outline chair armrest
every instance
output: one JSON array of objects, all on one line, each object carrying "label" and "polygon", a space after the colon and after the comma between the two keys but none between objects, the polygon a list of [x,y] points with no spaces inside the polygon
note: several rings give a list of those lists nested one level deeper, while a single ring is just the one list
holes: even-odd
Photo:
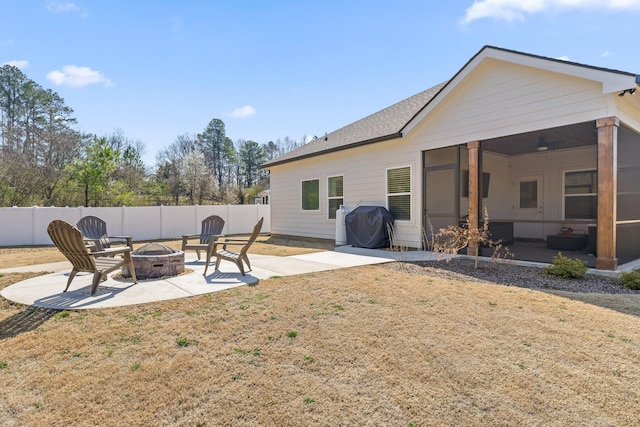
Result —
[{"label": "chair armrest", "polygon": [[124,247],[117,247],[104,249],[100,251],[90,253],[92,254],[90,255],[99,256],[108,256],[120,253],[130,252],[131,248],[127,246],[122,246]]},{"label": "chair armrest", "polygon": [[226,250],[228,245],[233,246],[246,246],[248,242],[244,241],[217,241],[213,243],[213,247],[212,249],[214,253],[217,249],[217,246],[222,246],[223,250]]},{"label": "chair armrest", "polygon": [[198,238],[201,236],[198,234],[191,234],[187,235],[182,235],[183,240],[184,239],[186,238],[187,239],[194,238]]},{"label": "chair armrest", "polygon": [[219,235],[211,235],[209,241],[207,250],[210,253],[215,250],[216,245],[220,242],[219,238],[225,236],[221,234]]},{"label": "chair armrest", "polygon": [[126,241],[126,245],[133,249],[132,244],[132,236],[108,236],[109,239],[115,239],[124,240]]},{"label": "chair armrest", "polygon": [[224,241],[227,242],[247,242],[251,239],[249,238],[237,238],[231,237],[229,238],[225,238]]},{"label": "chair armrest", "polygon": [[85,245],[89,250],[92,253],[98,250],[101,246],[100,239],[95,239],[83,236],[83,240]]}]

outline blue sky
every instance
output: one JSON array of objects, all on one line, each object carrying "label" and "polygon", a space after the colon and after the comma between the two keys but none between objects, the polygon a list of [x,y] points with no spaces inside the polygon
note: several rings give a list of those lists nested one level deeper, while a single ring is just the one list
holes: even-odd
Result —
[{"label": "blue sky", "polygon": [[441,1],[411,0],[260,0],[100,1],[0,0],[0,64],[15,64],[32,80],[58,93],[73,110],[80,130],[106,136],[120,128],[126,137],[146,144],[145,162],[153,167],[157,152],[175,141],[177,135],[201,133],[212,118],[224,120],[228,137],[263,143],[285,137],[321,136],[452,77],[484,44],[640,74],[640,51],[638,47],[640,0],[461,0]]}]

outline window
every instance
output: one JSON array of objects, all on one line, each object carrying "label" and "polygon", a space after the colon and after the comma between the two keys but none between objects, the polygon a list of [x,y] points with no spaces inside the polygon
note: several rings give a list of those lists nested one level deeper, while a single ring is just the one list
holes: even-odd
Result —
[{"label": "window", "polygon": [[334,176],[328,178],[328,219],[336,219],[336,212],[343,203],[343,176]]},{"label": "window", "polygon": [[587,171],[579,171],[565,172],[564,177],[564,215],[565,219],[597,219],[597,170],[589,170]]},{"label": "window", "polygon": [[520,181],[519,186],[519,208],[523,209],[534,208],[538,207],[538,180],[533,180],[531,181]]},{"label": "window", "polygon": [[392,169],[387,169],[387,205],[388,209],[393,215],[395,220],[411,220],[411,170],[408,165],[407,167]]},{"label": "window", "polygon": [[319,179],[310,180],[302,181],[302,210],[319,210]]}]

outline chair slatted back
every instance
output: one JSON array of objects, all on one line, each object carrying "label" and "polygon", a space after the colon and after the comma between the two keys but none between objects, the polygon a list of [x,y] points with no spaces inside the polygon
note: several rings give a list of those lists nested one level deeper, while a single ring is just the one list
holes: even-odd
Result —
[{"label": "chair slatted back", "polygon": [[253,231],[250,237],[245,245],[243,245],[239,253],[240,257],[243,258],[245,257],[248,250],[252,244],[257,238],[261,230],[263,223],[264,218],[262,217],[254,227]]},{"label": "chair slatted back", "polygon": [[77,227],[81,232],[84,237],[99,241],[99,245],[98,250],[106,249],[110,247],[110,241],[108,237],[106,222],[98,217],[92,216],[86,216],[78,220]]},{"label": "chair slatted back", "polygon": [[73,225],[61,220],[53,220],[48,226],[47,231],[51,239],[55,245],[72,264],[75,269],[79,271],[91,272],[95,271],[95,260],[90,254],[83,239],[81,231]]},{"label": "chair slatted back", "polygon": [[206,218],[202,222],[202,226],[200,236],[200,244],[208,244],[211,237],[212,236],[221,234],[225,224],[225,221],[220,217],[216,215],[213,215]]}]

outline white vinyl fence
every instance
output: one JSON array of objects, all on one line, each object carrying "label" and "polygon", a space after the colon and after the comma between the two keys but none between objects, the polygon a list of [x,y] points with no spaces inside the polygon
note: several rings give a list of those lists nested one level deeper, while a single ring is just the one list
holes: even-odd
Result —
[{"label": "white vinyl fence", "polygon": [[196,206],[172,206],[96,208],[74,207],[20,207],[0,208],[0,246],[35,245],[48,245],[53,244],[47,233],[48,224],[55,219],[60,219],[75,225],[81,217],[91,215],[101,218],[107,223],[108,235],[131,235],[134,241],[177,238],[184,234],[196,234],[200,232],[202,220],[211,215],[218,215],[225,220],[224,234],[237,234],[250,233],[259,219],[264,216],[262,233],[270,232],[270,205],[212,205]]}]

